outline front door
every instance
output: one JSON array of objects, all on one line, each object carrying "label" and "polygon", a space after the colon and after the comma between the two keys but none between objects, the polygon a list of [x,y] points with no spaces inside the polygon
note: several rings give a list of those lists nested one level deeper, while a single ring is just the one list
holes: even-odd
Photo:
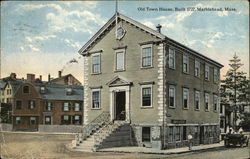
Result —
[{"label": "front door", "polygon": [[115,95],[115,120],[125,120],[126,118],[125,108],[126,100],[126,95],[125,91],[121,91],[123,92],[116,92]]},{"label": "front door", "polygon": [[204,144],[204,126],[201,126],[200,129],[200,144]]}]

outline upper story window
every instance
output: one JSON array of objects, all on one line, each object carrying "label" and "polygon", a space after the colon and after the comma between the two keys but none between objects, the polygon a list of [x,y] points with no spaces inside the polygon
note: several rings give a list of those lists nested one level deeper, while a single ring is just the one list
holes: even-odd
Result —
[{"label": "upper story window", "polygon": [[45,93],[45,86],[41,86],[40,89],[40,93]]},{"label": "upper story window", "polygon": [[205,80],[209,80],[209,65],[205,64]]},{"label": "upper story window", "polygon": [[200,62],[196,60],[195,61],[195,75],[196,77],[200,77]]},{"label": "upper story window", "polygon": [[52,109],[52,102],[46,102],[46,109],[47,111],[51,111]]},{"label": "upper story window", "polygon": [[96,54],[92,55],[92,73],[100,73],[101,71],[101,56],[99,52],[98,54]]},{"label": "upper story window", "polygon": [[2,96],[4,96],[4,90],[2,90]]},{"label": "upper story window", "polygon": [[74,103],[74,111],[80,111],[81,110],[81,106],[80,103]]},{"label": "upper story window", "polygon": [[100,109],[100,90],[95,90],[93,91],[92,92],[92,109]]},{"label": "upper story window", "polygon": [[34,109],[35,107],[35,101],[34,100],[30,100],[29,103],[29,109]]},{"label": "upper story window", "polygon": [[189,89],[187,88],[183,88],[183,107],[184,109],[188,109],[189,105]]},{"label": "upper story window", "polygon": [[142,86],[142,107],[152,107],[152,86],[149,86],[146,85]]},{"label": "upper story window", "polygon": [[175,51],[173,49],[169,49],[169,58],[168,62],[169,64],[169,68],[171,68],[175,69]]},{"label": "upper story window", "polygon": [[219,79],[220,74],[219,76],[219,70],[216,68],[214,68],[214,81],[215,83],[219,82],[219,81],[220,77]]},{"label": "upper story window", "polygon": [[152,60],[153,62],[152,53],[152,45],[146,45],[142,47],[142,67],[152,67]]},{"label": "upper story window", "polygon": [[66,95],[72,95],[73,93],[73,89],[69,87],[70,88],[66,88]]},{"label": "upper story window", "polygon": [[196,89],[195,94],[195,109],[198,110],[200,109],[200,91],[197,91]]},{"label": "upper story window", "polygon": [[116,70],[119,71],[125,70],[125,51],[123,50],[117,50],[116,53]]},{"label": "upper story window", "polygon": [[30,92],[29,87],[30,86],[24,86],[23,89],[23,93],[29,93]]},{"label": "upper story window", "polygon": [[214,94],[213,99],[214,111],[217,111],[218,107],[219,103],[218,105],[218,97],[219,96],[215,95]]},{"label": "upper story window", "polygon": [[209,111],[209,93],[205,93],[205,110],[208,111]]},{"label": "upper story window", "polygon": [[17,100],[16,103],[16,109],[21,109],[22,107],[22,101]]},{"label": "upper story window", "polygon": [[189,58],[187,54],[183,54],[183,72],[188,73],[189,71]]},{"label": "upper story window", "polygon": [[15,119],[16,123],[15,121],[16,124],[21,124],[21,117],[15,117],[16,121]]},{"label": "upper story window", "polygon": [[69,111],[70,109],[69,103],[68,102],[64,102],[63,105],[63,111]]},{"label": "upper story window", "polygon": [[171,85],[169,87],[169,107],[173,107],[174,109],[175,105],[175,86]]}]

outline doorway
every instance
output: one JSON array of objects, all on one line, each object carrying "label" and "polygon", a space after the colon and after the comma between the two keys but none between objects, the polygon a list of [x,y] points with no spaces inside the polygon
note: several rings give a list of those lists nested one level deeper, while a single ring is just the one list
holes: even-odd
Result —
[{"label": "doorway", "polygon": [[115,120],[125,120],[126,118],[125,106],[126,102],[126,95],[125,91],[120,91],[122,92],[116,92],[115,95]]},{"label": "doorway", "polygon": [[204,126],[200,126],[200,144],[204,144]]}]

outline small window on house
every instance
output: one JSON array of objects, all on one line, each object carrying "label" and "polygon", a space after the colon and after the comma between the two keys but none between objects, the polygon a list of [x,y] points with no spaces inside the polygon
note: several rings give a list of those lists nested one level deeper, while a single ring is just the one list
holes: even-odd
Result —
[{"label": "small window on house", "polygon": [[63,114],[61,123],[64,124],[70,124],[71,122],[70,116],[68,115],[64,115]]},{"label": "small window on house", "polygon": [[51,116],[45,116],[45,124],[47,125],[51,125]]},{"label": "small window on house", "polygon": [[200,62],[196,60],[195,61],[195,75],[196,77],[200,77]]},{"label": "small window on house", "polygon": [[205,80],[209,80],[209,67],[206,63],[205,68]]},{"label": "small window on house", "polygon": [[213,101],[214,107],[214,111],[217,111],[218,103],[218,96],[216,95],[214,95]]},{"label": "small window on house", "polygon": [[100,107],[100,91],[99,90],[97,91],[93,91],[92,94],[92,109],[99,109]]},{"label": "small window on house", "polygon": [[79,115],[75,115],[74,118],[74,122],[73,120],[74,124],[81,124],[81,116]]},{"label": "small window on house", "polygon": [[80,103],[74,103],[74,111],[80,111],[81,110],[80,105]]},{"label": "small window on house", "polygon": [[176,129],[175,135],[175,139],[176,141],[180,141],[181,139],[181,135],[180,126],[177,126]]},{"label": "small window on house", "polygon": [[188,139],[187,138],[187,127],[185,126],[183,126],[183,132],[182,135],[183,133],[182,138],[184,140]]},{"label": "small window on house", "polygon": [[142,67],[151,67],[152,65],[152,46],[150,47],[143,47],[142,50]]},{"label": "small window on house", "polygon": [[36,123],[36,117],[30,117],[30,123],[31,125],[35,125]]},{"label": "small window on house", "polygon": [[34,100],[30,100],[29,103],[29,109],[34,109],[35,107],[35,101]]},{"label": "small window on house", "polygon": [[219,81],[219,75],[220,77],[218,69],[216,68],[214,68],[214,83],[220,82]]},{"label": "small window on house", "polygon": [[15,123],[17,124],[21,124],[21,117],[16,117],[15,120],[16,118],[16,122]]},{"label": "small window on house", "polygon": [[207,93],[205,93],[205,110],[208,111],[209,109],[209,94]]},{"label": "small window on house", "polygon": [[22,101],[16,101],[16,109],[21,109],[22,107]]},{"label": "small window on house", "polygon": [[142,127],[142,142],[150,142],[151,140],[151,131],[150,127]]},{"label": "small window on house", "polygon": [[188,73],[189,71],[189,59],[188,55],[184,54],[183,55],[183,72]]},{"label": "small window on house", "polygon": [[169,88],[169,107],[175,107],[175,87],[172,85],[170,85]]},{"label": "small window on house", "polygon": [[69,104],[70,103],[67,102],[63,103],[63,111],[69,111],[70,110],[69,105]]},{"label": "small window on house", "polygon": [[173,126],[169,127],[169,134],[168,132],[169,136],[168,134],[169,138],[168,142],[173,142],[174,140],[173,131],[173,127],[171,127]]},{"label": "small window on house", "polygon": [[41,86],[40,89],[40,93],[45,93],[45,86]]},{"label": "small window on house", "polygon": [[220,104],[220,114],[223,114],[223,105]]},{"label": "small window on house", "polygon": [[92,73],[100,73],[101,71],[101,63],[100,56],[102,55],[99,54],[95,54],[97,55],[93,55],[92,58]]},{"label": "small window on house", "polygon": [[200,92],[196,90],[195,93],[195,109],[198,110],[200,109]]},{"label": "small window on house", "polygon": [[183,107],[184,109],[188,109],[189,105],[189,89],[187,88],[183,88]]},{"label": "small window on house", "polygon": [[194,139],[198,139],[198,126],[194,126]]},{"label": "small window on house", "polygon": [[148,107],[152,106],[152,87],[143,87],[142,90],[142,107]]},{"label": "small window on house", "polygon": [[66,88],[66,95],[72,95],[73,93],[73,89],[71,88]]},{"label": "small window on house", "polygon": [[168,60],[169,64],[169,68],[175,69],[175,51],[173,49],[169,49],[169,62]]},{"label": "small window on house", "polygon": [[116,70],[118,71],[125,70],[125,52],[123,51],[118,51],[120,52],[116,52]]},{"label": "small window on house", "polygon": [[4,90],[2,90],[2,96],[4,96]]},{"label": "small window on house", "polygon": [[24,86],[23,89],[23,93],[29,93],[30,89],[29,91],[29,86]]},{"label": "small window on house", "polygon": [[52,102],[46,102],[46,109],[47,111],[51,111],[52,109]]}]

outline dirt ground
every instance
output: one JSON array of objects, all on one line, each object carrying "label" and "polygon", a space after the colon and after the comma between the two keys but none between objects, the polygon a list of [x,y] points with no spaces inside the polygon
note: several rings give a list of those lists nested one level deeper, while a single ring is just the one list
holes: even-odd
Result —
[{"label": "dirt ground", "polygon": [[130,159],[134,158],[138,159],[141,158],[145,159],[150,158],[160,158],[164,157],[160,155],[140,154],[120,153],[104,153],[98,152],[94,153],[78,152],[74,152],[70,151],[66,148],[65,144],[70,143],[74,139],[74,135],[70,134],[48,134],[34,133],[12,132],[7,132],[1,133],[0,131],[0,145],[1,143],[0,152],[0,156],[4,159],[62,159],[118,159],[125,159],[130,158]]}]

